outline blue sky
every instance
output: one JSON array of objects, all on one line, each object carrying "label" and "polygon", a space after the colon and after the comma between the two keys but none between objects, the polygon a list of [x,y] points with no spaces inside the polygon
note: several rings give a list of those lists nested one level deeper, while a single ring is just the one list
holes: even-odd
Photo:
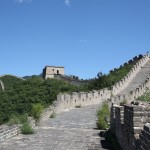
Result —
[{"label": "blue sky", "polygon": [[23,76],[27,75],[40,74],[45,66],[48,65],[64,66],[66,74],[70,74],[77,75],[81,78],[88,79],[96,76],[99,71],[107,73],[112,69],[119,66],[130,59],[139,54],[145,54],[150,48],[150,0],[0,0],[0,75],[7,74],[12,74],[18,76]]}]

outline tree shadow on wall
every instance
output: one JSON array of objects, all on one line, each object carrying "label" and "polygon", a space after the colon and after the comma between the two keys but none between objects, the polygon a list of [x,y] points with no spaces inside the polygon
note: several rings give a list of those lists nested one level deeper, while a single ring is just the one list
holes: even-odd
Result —
[{"label": "tree shadow on wall", "polygon": [[100,142],[102,146],[102,148],[109,150],[122,150],[116,138],[114,133],[109,130],[105,130],[107,131],[100,131],[99,135],[101,138]]},{"label": "tree shadow on wall", "polygon": [[113,150],[113,147],[111,143],[105,139],[106,133],[108,131],[100,131],[99,136],[101,137],[100,140],[101,145],[103,149],[109,150]]}]

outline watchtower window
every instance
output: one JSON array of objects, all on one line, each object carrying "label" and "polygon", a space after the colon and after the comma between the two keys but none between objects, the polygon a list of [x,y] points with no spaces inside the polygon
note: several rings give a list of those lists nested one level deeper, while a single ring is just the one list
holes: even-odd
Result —
[{"label": "watchtower window", "polygon": [[59,70],[57,70],[57,74],[59,74]]}]

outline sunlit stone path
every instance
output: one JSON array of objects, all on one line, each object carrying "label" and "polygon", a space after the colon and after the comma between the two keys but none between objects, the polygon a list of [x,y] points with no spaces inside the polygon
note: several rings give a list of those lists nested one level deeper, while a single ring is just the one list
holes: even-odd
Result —
[{"label": "sunlit stone path", "polygon": [[97,119],[96,114],[96,110],[97,110],[99,106],[97,105],[91,105],[93,106],[88,106],[80,108],[73,109],[68,111],[60,112],[62,113],[57,114],[55,118],[45,121],[40,127],[36,127],[36,133],[32,135],[21,135],[21,134],[13,138],[0,143],[0,150],[99,150],[110,149],[110,145],[107,143],[105,143],[104,139],[99,136],[99,130],[96,130],[96,121]]}]

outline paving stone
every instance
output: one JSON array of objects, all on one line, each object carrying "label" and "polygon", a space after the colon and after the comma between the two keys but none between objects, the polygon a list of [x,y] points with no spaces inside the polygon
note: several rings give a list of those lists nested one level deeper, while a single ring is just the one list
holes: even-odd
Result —
[{"label": "paving stone", "polygon": [[55,118],[49,119],[42,124],[42,126],[38,127],[35,128],[36,133],[31,135],[21,135],[21,134],[13,138],[0,143],[0,150],[91,150],[89,149],[96,150],[102,150],[101,139],[99,136],[99,130],[95,130],[97,117],[96,116],[96,110],[100,107],[97,105],[91,105],[93,106],[88,106],[78,109],[74,109],[57,114]]}]

